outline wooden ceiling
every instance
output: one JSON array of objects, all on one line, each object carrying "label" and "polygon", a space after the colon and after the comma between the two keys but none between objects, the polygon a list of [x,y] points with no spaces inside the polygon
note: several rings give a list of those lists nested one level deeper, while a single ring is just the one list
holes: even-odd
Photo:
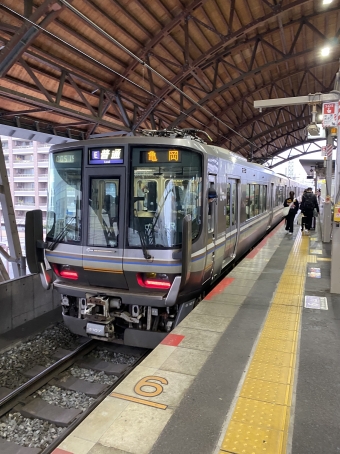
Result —
[{"label": "wooden ceiling", "polygon": [[[311,106],[305,105],[259,111],[253,107],[254,100],[331,92],[334,86],[335,75],[339,68],[340,1],[323,6],[322,0],[60,0],[1,0],[0,10],[0,123],[75,138],[82,138],[109,132],[118,134],[135,133],[139,129],[196,128],[205,130],[217,144],[260,163],[277,154],[306,142],[305,126],[311,121]],[[330,55],[324,59],[319,51],[327,44],[331,47]]]}]

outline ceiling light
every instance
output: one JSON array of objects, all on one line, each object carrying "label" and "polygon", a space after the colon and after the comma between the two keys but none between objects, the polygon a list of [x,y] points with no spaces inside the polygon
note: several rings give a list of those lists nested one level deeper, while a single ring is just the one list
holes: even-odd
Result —
[{"label": "ceiling light", "polygon": [[332,3],[333,0],[323,0],[323,5],[326,5]]},{"label": "ceiling light", "polygon": [[330,53],[330,48],[328,47],[324,47],[321,51],[321,55],[325,57],[329,55]]}]

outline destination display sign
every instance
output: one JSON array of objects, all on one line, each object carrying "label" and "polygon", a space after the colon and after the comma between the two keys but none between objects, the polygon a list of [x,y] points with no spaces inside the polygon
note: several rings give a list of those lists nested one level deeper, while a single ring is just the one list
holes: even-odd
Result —
[{"label": "destination display sign", "polygon": [[114,164],[123,164],[124,161],[123,158],[124,147],[103,147],[99,148],[89,148],[89,164],[99,165]]},{"label": "destination display sign", "polygon": [[175,163],[181,162],[181,151],[177,149],[161,150],[154,150],[141,151],[141,163],[164,163],[177,162]]},{"label": "destination display sign", "polygon": [[77,167],[77,166],[81,165],[82,150],[72,150],[68,151],[58,152],[53,153],[53,161],[55,166],[59,168]]}]

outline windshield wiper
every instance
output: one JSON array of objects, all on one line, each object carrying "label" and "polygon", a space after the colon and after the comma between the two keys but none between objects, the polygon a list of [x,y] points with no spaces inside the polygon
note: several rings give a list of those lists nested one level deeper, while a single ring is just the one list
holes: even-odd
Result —
[{"label": "windshield wiper", "polygon": [[65,225],[64,227],[59,233],[52,243],[49,244],[48,247],[49,250],[53,251],[58,244],[62,241],[68,231],[68,228],[73,221],[75,221],[76,217],[73,217],[69,219],[69,220]]},{"label": "windshield wiper", "polygon": [[144,257],[148,260],[152,258],[152,256],[148,253],[147,249],[146,244],[145,232],[141,229],[140,218],[138,217],[138,213],[137,209],[134,209],[134,212],[137,219],[137,223],[138,225],[137,231],[139,235],[141,245]]},{"label": "windshield wiper", "polygon": [[155,231],[155,228],[158,221],[160,215],[163,210],[166,200],[170,193],[172,193],[172,189],[168,191],[163,201],[163,203],[159,209],[157,214],[154,218],[154,220],[151,227],[149,235],[149,239],[151,239]]}]

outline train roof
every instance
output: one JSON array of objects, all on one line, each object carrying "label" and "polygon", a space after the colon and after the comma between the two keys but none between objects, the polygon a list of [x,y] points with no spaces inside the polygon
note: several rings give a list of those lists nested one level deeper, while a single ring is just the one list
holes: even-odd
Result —
[{"label": "train roof", "polygon": [[[50,149],[51,152],[86,146],[98,146],[121,145],[127,144],[138,145],[150,145],[154,146],[158,145],[163,146],[169,145],[194,149],[206,154],[212,155],[218,157],[227,157],[231,159],[236,163],[260,170],[273,175],[277,175],[274,171],[266,167],[256,163],[249,162],[243,157],[227,149],[205,143],[203,141],[187,138],[182,138],[138,136],[129,136],[127,137],[109,137],[86,140],[53,145]],[[281,178],[284,175],[280,175]]]}]

